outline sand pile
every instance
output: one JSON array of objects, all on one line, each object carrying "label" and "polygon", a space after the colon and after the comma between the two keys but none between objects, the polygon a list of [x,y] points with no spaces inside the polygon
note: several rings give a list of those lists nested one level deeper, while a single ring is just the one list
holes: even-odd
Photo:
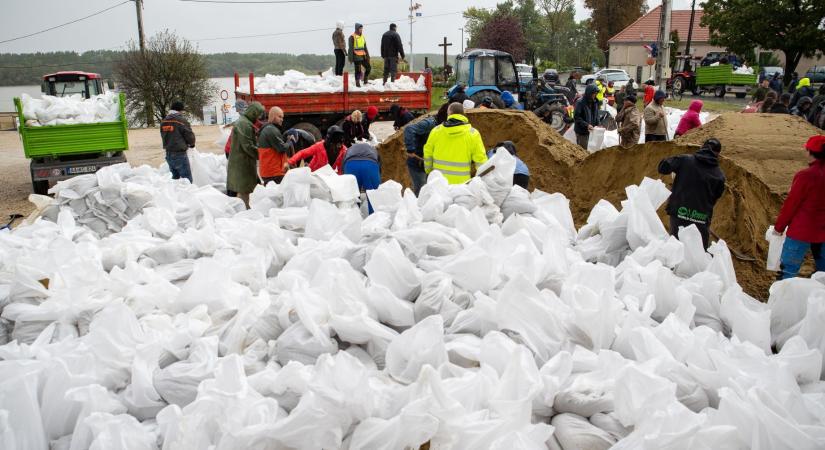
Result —
[{"label": "sand pile", "polygon": [[[744,290],[764,300],[775,273],[764,270],[767,245],[762,236],[775,219],[795,172],[806,166],[806,156],[801,147],[809,136],[822,132],[799,119],[786,115],[773,115],[728,113],[673,142],[644,144],[625,149],[618,147],[609,148],[591,155],[565,140],[555,131],[532,115],[506,111],[472,111],[468,115],[473,125],[481,132],[488,147],[501,140],[510,139],[516,143],[520,156],[531,169],[531,188],[564,193],[571,201],[571,210],[578,227],[584,223],[590,210],[601,198],[618,205],[625,196],[624,187],[635,184],[645,177],[662,178],[669,184],[672,180],[657,174],[659,160],[672,155],[694,152],[706,138],[717,137],[723,144],[722,168],[728,179],[726,192],[716,207],[712,229],[734,249],[756,258],[754,262],[736,261],[737,273]],[[405,162],[402,133],[396,133],[381,146],[385,177],[400,180],[409,186]],[[665,219],[663,207],[659,214]]]},{"label": "sand pile", "polygon": [[[489,148],[501,141],[510,140],[514,142],[518,150],[518,156],[529,166],[531,173],[531,188],[554,192],[561,190],[572,166],[587,157],[588,153],[584,150],[566,140],[532,113],[520,111],[470,110],[466,115],[474,127],[481,133],[485,146]],[[393,179],[407,186],[411,186],[406,166],[406,154],[403,139],[403,132],[399,131],[387,139],[380,147],[383,180]]]}]

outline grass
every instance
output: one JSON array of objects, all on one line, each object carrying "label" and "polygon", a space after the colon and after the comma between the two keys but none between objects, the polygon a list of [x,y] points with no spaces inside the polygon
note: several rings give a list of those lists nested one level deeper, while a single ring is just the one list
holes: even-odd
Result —
[{"label": "grass", "polygon": [[[704,105],[703,106],[702,111],[707,112],[715,112],[719,113],[728,112],[741,112],[745,105],[736,103],[730,103],[704,99],[701,99]],[[666,100],[664,105],[673,108],[687,110],[693,99],[685,98],[680,101]]]},{"label": "grass", "polygon": [[431,111],[437,111],[445,102],[446,104],[446,99],[444,99],[446,88],[442,87],[438,87],[434,86],[432,89],[432,104]]}]

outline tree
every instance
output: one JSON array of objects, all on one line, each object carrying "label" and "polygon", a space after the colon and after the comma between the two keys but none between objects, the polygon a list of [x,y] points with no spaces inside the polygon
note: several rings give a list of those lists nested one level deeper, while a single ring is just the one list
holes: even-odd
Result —
[{"label": "tree", "polygon": [[680,40],[678,30],[674,30],[670,32],[669,40],[672,42],[669,47],[670,51],[670,61],[669,61],[671,69],[675,70],[677,63],[677,53],[679,52]]},{"label": "tree", "polygon": [[503,51],[509,53],[517,61],[524,59],[526,52],[526,41],[522,29],[520,21],[514,16],[502,15],[494,15],[485,25],[481,33],[479,41],[479,45],[484,48]]},{"label": "tree", "polygon": [[575,5],[574,0],[540,0],[539,5],[544,13],[544,21],[548,37],[547,41],[551,50],[546,53],[554,55],[557,63],[561,65],[561,44],[562,40],[569,41],[569,33],[575,25]]},{"label": "tree", "polygon": [[115,77],[119,85],[120,90],[126,94],[126,106],[131,116],[137,118],[138,123],[148,119],[162,120],[168,112],[172,103],[176,100],[182,101],[190,113],[201,116],[203,106],[207,104],[217,86],[209,80],[206,58],[198,52],[190,42],[168,31],[163,31],[150,38],[146,44],[146,52],[141,52],[135,43],[131,42],[124,59],[115,65]]},{"label": "tree", "polygon": [[825,29],[822,24],[825,19],[825,0],[775,0],[768,2],[757,2],[750,0],[706,0],[701,24],[709,28],[712,44],[725,47],[736,53],[743,54],[757,46],[782,51],[785,56],[785,73],[789,74],[795,71],[803,56],[813,56],[816,52],[825,50]]},{"label": "tree", "polygon": [[486,9],[474,7],[470,7],[462,14],[466,21],[465,27],[465,31],[468,35],[469,47],[480,47],[480,40],[482,36],[482,31],[493,16],[493,12],[489,11]]},{"label": "tree", "polygon": [[584,0],[585,7],[592,10],[591,18],[590,22],[592,29],[596,31],[598,43],[598,47],[603,51],[606,59],[609,63],[609,47],[608,40],[620,32],[645,13],[647,9],[646,0],[624,0],[620,2],[613,0]]}]

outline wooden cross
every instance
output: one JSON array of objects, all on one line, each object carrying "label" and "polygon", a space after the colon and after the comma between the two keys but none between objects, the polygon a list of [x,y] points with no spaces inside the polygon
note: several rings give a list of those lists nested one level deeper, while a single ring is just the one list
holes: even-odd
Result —
[{"label": "wooden cross", "polygon": [[448,43],[447,41],[447,37],[443,37],[443,42],[442,44],[438,44],[438,46],[443,47],[444,51],[444,64],[443,66],[446,70],[447,64],[447,58],[448,60],[447,53],[447,47],[452,45],[452,43]]}]

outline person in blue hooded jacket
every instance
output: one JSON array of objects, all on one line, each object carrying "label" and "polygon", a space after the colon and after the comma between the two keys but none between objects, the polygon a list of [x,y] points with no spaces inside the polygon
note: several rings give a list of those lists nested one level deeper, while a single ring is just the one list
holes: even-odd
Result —
[{"label": "person in blue hooded jacket", "polygon": [[523,110],[524,108],[522,104],[518,103],[512,93],[508,91],[503,91],[501,95],[501,99],[507,109],[514,109]]}]

